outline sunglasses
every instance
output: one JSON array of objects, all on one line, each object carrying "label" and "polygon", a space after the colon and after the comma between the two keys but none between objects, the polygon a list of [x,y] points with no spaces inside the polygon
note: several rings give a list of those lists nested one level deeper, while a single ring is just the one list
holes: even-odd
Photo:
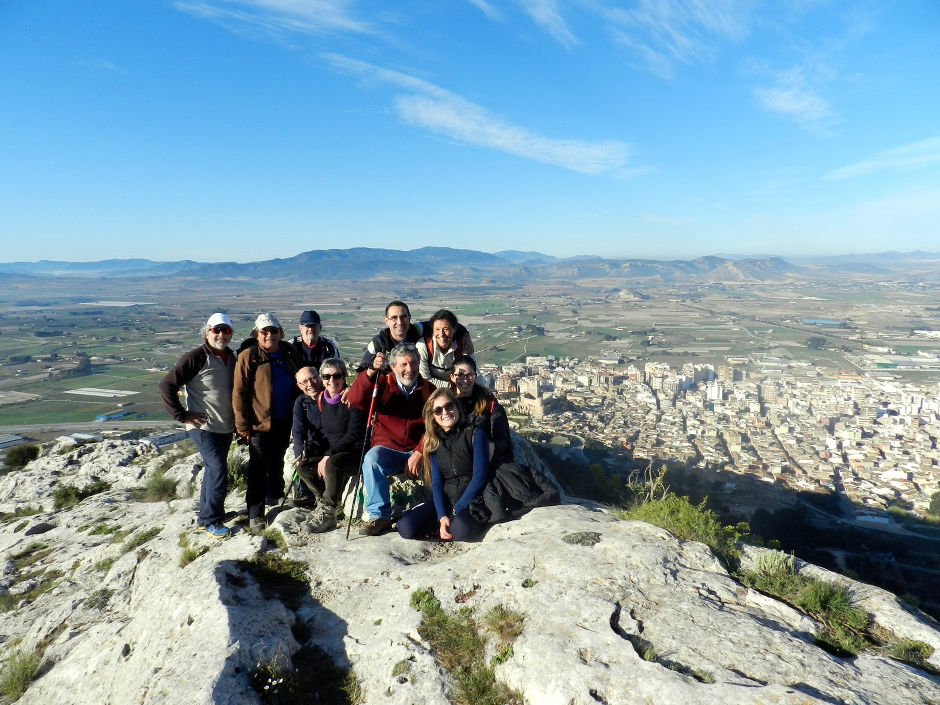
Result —
[{"label": "sunglasses", "polygon": [[277,334],[281,331],[277,328],[271,327],[266,327],[261,330],[260,333],[266,335],[270,335],[272,336]]},{"label": "sunglasses", "polygon": [[455,408],[454,402],[448,402],[442,405],[433,407],[432,412],[434,416],[441,416],[445,413],[453,413]]},{"label": "sunglasses", "polygon": [[321,375],[321,379],[325,381],[336,380],[341,380],[345,379],[345,374],[336,372],[338,373],[326,373]]},{"label": "sunglasses", "polygon": [[476,373],[456,373],[454,375],[455,379],[459,379],[461,380],[468,379],[472,379],[476,377]]},{"label": "sunglasses", "polygon": [[232,334],[232,328],[227,325],[216,325],[210,329],[212,333],[221,334]]}]

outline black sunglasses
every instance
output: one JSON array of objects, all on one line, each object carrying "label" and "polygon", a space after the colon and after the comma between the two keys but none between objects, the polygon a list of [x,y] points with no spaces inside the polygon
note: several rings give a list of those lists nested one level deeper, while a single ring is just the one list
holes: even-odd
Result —
[{"label": "black sunglasses", "polygon": [[217,325],[209,329],[213,332],[217,334],[232,334],[232,328],[227,325]]},{"label": "black sunglasses", "polygon": [[325,381],[334,380],[341,380],[345,379],[345,375],[342,373],[336,372],[338,373],[329,373],[321,374],[321,379]]},{"label": "black sunglasses", "polygon": [[448,402],[440,406],[433,407],[432,412],[434,416],[440,416],[447,412],[453,412],[455,408],[454,402]]}]

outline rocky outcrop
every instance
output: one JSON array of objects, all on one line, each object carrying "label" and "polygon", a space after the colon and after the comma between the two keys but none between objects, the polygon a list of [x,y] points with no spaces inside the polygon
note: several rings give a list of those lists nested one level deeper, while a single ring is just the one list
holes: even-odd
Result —
[{"label": "rocky outcrop", "polygon": [[[500,604],[525,617],[511,657],[496,667],[496,677],[519,691],[529,704],[610,703],[866,703],[907,705],[940,701],[940,679],[871,651],[850,659],[833,656],[813,643],[819,625],[784,604],[744,587],[732,578],[704,544],[681,541],[650,524],[618,520],[597,507],[568,505],[534,510],[520,520],[492,527],[479,543],[457,545],[403,540],[396,535],[345,540],[345,528],[317,536],[302,531],[303,509],[272,510],[274,526],[287,542],[286,556],[307,572],[302,584],[288,575],[279,587],[264,579],[250,561],[263,552],[279,552],[269,539],[248,533],[234,520],[232,538],[215,541],[194,527],[194,499],[144,503],[130,495],[163,463],[129,442],[103,442],[61,455],[50,453],[0,480],[0,547],[7,612],[0,614],[0,638],[6,648],[42,649],[43,665],[20,702],[51,704],[211,703],[228,704],[260,702],[248,679],[259,661],[289,663],[303,651],[356,673],[365,703],[446,703],[450,681],[417,631],[421,616],[409,603],[415,589],[431,587],[447,611],[469,606],[480,613]],[[940,649],[940,631],[935,623],[882,590],[848,581],[861,603],[882,627]],[[53,510],[56,486],[102,489],[69,509]],[[184,490],[193,477],[198,456],[191,456],[166,469]],[[228,509],[242,509],[243,496],[231,494]],[[182,566],[183,543],[195,558]],[[744,561],[752,561],[759,549],[746,549]]]}]

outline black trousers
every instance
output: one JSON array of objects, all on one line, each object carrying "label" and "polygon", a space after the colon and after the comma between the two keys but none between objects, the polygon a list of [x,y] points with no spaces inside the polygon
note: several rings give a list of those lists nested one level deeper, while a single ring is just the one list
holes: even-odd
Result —
[{"label": "black trousers", "polygon": [[284,458],[290,439],[292,419],[272,421],[271,430],[264,432],[253,431],[249,443],[249,459],[247,471],[246,501],[249,519],[264,517],[265,500],[276,501],[284,495]]},{"label": "black trousers", "polygon": [[341,502],[341,494],[348,479],[358,473],[359,451],[344,451],[330,455],[326,463],[324,472],[325,477],[321,478],[317,471],[318,458],[302,463],[298,467],[298,474],[303,482],[328,504],[338,508]]}]

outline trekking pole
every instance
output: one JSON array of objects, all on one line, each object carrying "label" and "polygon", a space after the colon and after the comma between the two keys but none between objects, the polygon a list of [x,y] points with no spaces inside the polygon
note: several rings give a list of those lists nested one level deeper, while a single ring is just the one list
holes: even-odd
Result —
[{"label": "trekking pole", "polygon": [[[374,423],[374,413],[377,396],[382,377],[382,373],[380,369],[377,374],[368,412],[366,428],[363,441],[359,464],[359,468],[353,490],[352,505],[347,522],[346,539],[348,541],[351,528],[352,517],[355,513],[359,487],[362,480],[364,457],[370,444],[372,430]],[[363,370],[362,374],[366,374]]]}]

